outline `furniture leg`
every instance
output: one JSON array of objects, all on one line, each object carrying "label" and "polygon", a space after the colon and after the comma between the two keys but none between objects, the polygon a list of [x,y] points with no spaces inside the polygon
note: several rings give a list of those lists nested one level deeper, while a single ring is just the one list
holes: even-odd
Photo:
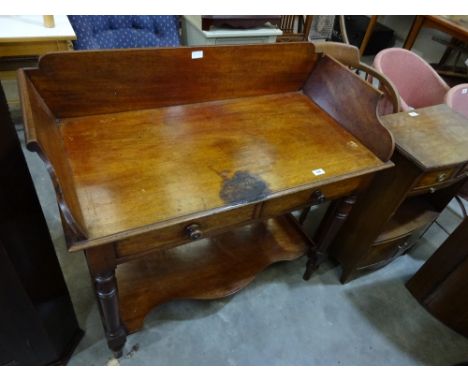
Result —
[{"label": "furniture leg", "polygon": [[316,235],[317,248],[309,250],[308,257],[309,257],[303,277],[304,280],[309,280],[313,272],[314,272],[327,257],[326,252],[330,244],[349,215],[352,208],[356,201],[356,195],[352,195],[332,202]]},{"label": "furniture leg", "polygon": [[377,20],[378,16],[371,16],[370,21],[367,28],[362,42],[359,49],[360,51],[360,55],[363,56],[366,48],[371,37],[377,23]]},{"label": "furniture leg", "polygon": [[94,281],[94,287],[108,346],[116,358],[122,357],[122,350],[126,341],[127,331],[121,320],[119,305],[119,301],[117,284],[115,276],[115,266],[113,245],[88,249],[86,255],[88,261],[88,265]]},{"label": "furniture leg", "polygon": [[415,18],[409,32],[404,44],[403,47],[405,49],[411,50],[420,31],[423,25],[425,19],[424,16],[417,15]]},{"label": "furniture leg", "polygon": [[456,39],[452,37],[450,43],[446,48],[443,55],[440,60],[438,66],[441,67],[445,64],[453,50],[452,45],[456,44]]},{"label": "furniture leg", "polygon": [[311,209],[311,206],[308,206],[302,210],[298,220],[301,225],[303,224],[307,217]]}]

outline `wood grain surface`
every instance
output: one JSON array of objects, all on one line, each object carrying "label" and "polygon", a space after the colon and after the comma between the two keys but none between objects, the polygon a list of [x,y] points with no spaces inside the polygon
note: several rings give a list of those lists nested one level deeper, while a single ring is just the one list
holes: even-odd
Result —
[{"label": "wood grain surface", "polygon": [[423,306],[435,317],[442,322],[466,337],[468,337],[468,307],[467,303],[468,295],[468,221],[466,217],[456,229],[406,284],[407,288],[419,302]]},{"label": "wood grain surface", "polygon": [[[288,93],[279,95],[263,96],[147,110],[67,119],[62,120],[59,126],[85,222],[89,239],[99,238],[203,211],[235,207],[246,203],[264,200],[278,193],[289,193],[300,187],[309,188],[372,171],[383,166],[382,162],[358,141],[305,96],[299,93]],[[324,175],[315,176],[312,170],[323,169]]]},{"label": "wood grain surface", "polygon": [[419,165],[424,170],[451,166],[468,161],[468,120],[460,114],[452,110],[446,105],[438,105],[414,110],[417,115],[413,116],[408,112],[404,112],[383,116],[381,121],[393,134],[398,147],[402,153]]}]

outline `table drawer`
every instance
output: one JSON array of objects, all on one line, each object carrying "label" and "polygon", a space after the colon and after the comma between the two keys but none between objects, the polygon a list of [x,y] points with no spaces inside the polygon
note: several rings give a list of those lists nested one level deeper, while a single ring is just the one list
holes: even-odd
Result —
[{"label": "table drawer", "polygon": [[451,180],[455,172],[455,168],[445,168],[447,169],[433,171],[425,174],[421,176],[421,177],[413,189],[415,191],[417,191],[433,187],[437,187]]},{"label": "table drawer", "polygon": [[349,194],[363,186],[364,182],[369,178],[366,177],[357,177],[345,180],[336,183],[325,185],[321,187],[313,188],[266,201],[262,209],[261,217],[269,217],[274,216],[301,208],[314,203],[314,198],[318,204],[317,195],[318,190],[325,198],[325,200],[332,200]]},{"label": "table drawer", "polygon": [[411,236],[407,236],[372,246],[368,254],[359,265],[358,270],[362,270],[368,268],[378,268],[382,267],[390,262],[395,258],[403,254],[407,248],[408,248],[412,245]]},{"label": "table drawer", "polygon": [[254,213],[255,205],[248,205],[242,207],[193,220],[188,222],[181,223],[152,231],[119,241],[116,245],[116,252],[118,258],[126,257],[141,254],[158,248],[174,246],[195,240],[209,235],[224,228],[251,221]]}]

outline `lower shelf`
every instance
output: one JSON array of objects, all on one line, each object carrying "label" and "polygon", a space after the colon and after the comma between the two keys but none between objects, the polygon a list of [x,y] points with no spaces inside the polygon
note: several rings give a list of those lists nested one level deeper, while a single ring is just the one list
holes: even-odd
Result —
[{"label": "lower shelf", "polygon": [[388,241],[392,241],[409,235],[413,232],[429,225],[438,217],[439,213],[424,197],[413,197],[408,199],[402,204],[394,215],[387,224],[383,231],[379,236],[374,243],[374,245],[381,244]]},{"label": "lower shelf", "polygon": [[119,291],[121,316],[129,332],[134,332],[142,327],[145,316],[156,306],[174,299],[211,299],[226,296],[236,292],[251,282],[256,274],[275,262],[292,260],[304,255],[311,244],[291,216],[282,216],[235,229],[225,233],[167,250],[157,251],[141,259],[119,265],[116,272]]},{"label": "lower shelf", "polygon": [[399,208],[394,215],[386,225],[383,231],[370,248],[366,256],[362,259],[357,267],[357,270],[372,270],[380,268],[386,265],[399,256],[402,255],[414,245],[427,227],[438,217],[439,213],[424,197],[413,197],[406,200]]}]

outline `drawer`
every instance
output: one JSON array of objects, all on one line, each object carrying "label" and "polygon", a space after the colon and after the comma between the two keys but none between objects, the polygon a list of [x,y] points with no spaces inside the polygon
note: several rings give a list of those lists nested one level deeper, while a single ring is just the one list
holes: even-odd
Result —
[{"label": "drawer", "polygon": [[437,188],[445,183],[450,181],[455,173],[456,168],[448,168],[446,169],[433,171],[422,175],[413,189],[415,191],[427,189],[432,187]]},{"label": "drawer", "polygon": [[357,269],[362,270],[368,268],[378,268],[383,266],[387,264],[397,257],[403,254],[407,248],[409,248],[412,244],[411,236],[407,236],[405,237],[396,239],[396,240],[386,242],[372,246],[368,254],[359,265]]},{"label": "drawer", "polygon": [[252,220],[256,205],[249,205],[193,220],[188,222],[181,223],[152,231],[119,241],[116,245],[116,253],[118,258],[132,256],[151,251],[157,248],[170,247],[201,238],[227,227],[248,222]]},{"label": "drawer", "polygon": [[292,194],[269,200],[264,203],[261,214],[262,217],[269,217],[292,211],[312,204],[319,203],[316,199],[316,192],[319,191],[322,193],[326,200],[332,200],[347,195],[360,188],[367,182],[368,177],[356,177],[335,183],[294,193]]}]

